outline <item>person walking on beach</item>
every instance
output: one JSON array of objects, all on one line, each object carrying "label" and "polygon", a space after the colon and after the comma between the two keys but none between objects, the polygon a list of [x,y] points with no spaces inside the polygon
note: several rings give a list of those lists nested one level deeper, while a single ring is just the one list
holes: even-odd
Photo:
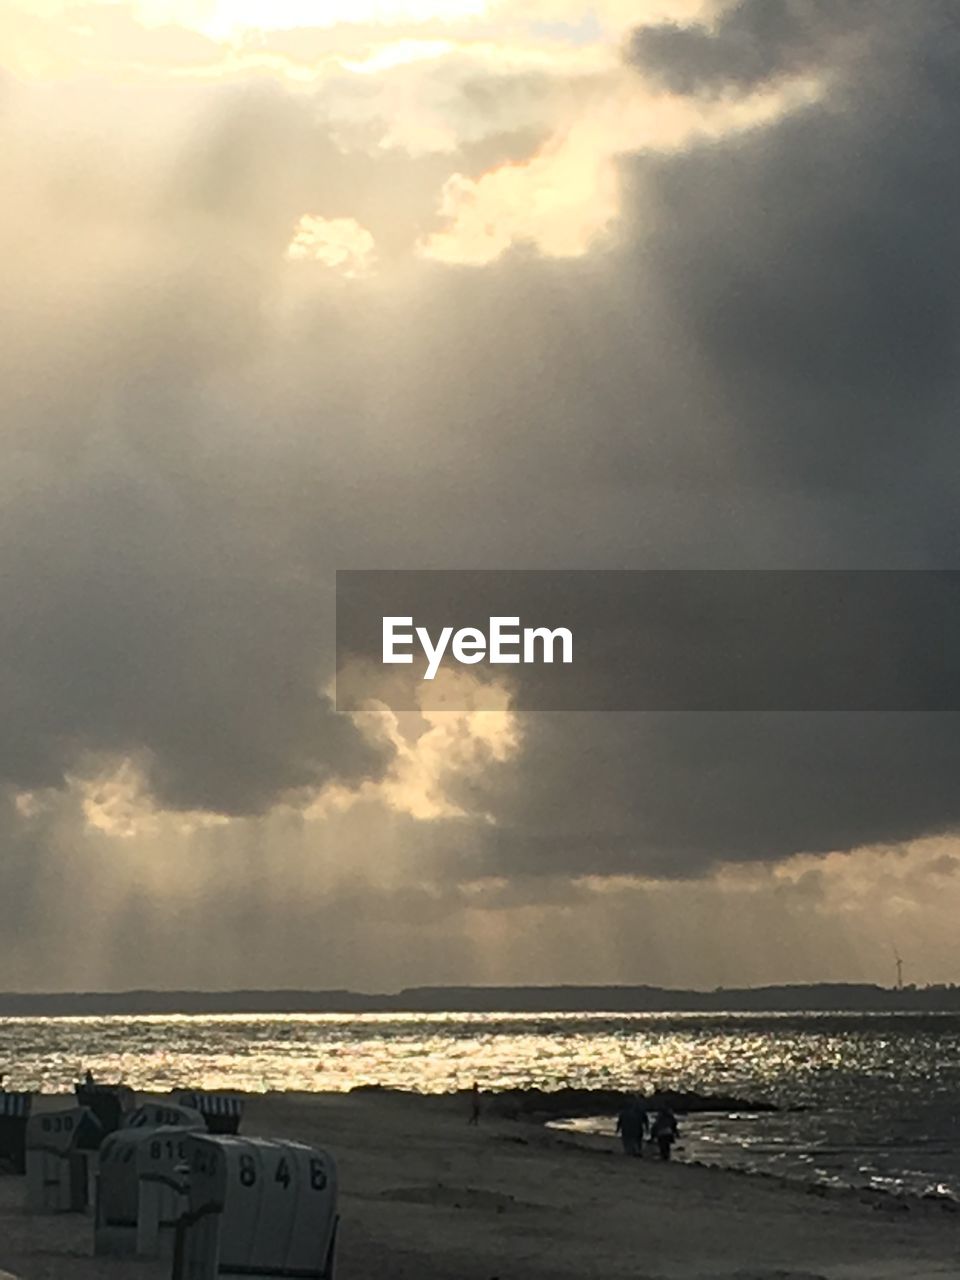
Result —
[{"label": "person walking on beach", "polygon": [[478,1083],[474,1082],[471,1089],[471,1112],[467,1125],[478,1126],[481,1112],[480,1093]]},{"label": "person walking on beach", "polygon": [[617,1131],[620,1135],[624,1153],[629,1156],[643,1157],[643,1141],[648,1128],[648,1117],[640,1099],[635,1097],[628,1100],[620,1112],[617,1121]]},{"label": "person walking on beach", "polygon": [[658,1146],[661,1159],[667,1161],[671,1159],[671,1148],[678,1135],[678,1124],[675,1114],[668,1104],[664,1103],[660,1108],[653,1122],[651,1134]]}]

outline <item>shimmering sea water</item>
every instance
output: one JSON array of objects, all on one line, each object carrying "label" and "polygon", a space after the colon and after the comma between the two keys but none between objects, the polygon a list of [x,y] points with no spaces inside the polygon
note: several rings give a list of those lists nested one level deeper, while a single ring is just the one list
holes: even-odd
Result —
[{"label": "shimmering sea water", "polygon": [[[166,1090],[179,1084],[212,1089],[328,1091],[372,1083],[424,1092],[445,1092],[479,1082],[482,1088],[581,1086],[651,1090],[658,1087],[729,1093],[776,1103],[785,1109],[776,1114],[690,1117],[683,1121],[677,1157],[801,1178],[960,1197],[960,1015],[760,1015],[450,1014],[208,1016],[0,1019],[0,1070],[5,1071],[7,1087],[62,1091],[88,1066],[100,1079],[123,1080],[138,1090]],[[609,1117],[575,1123],[598,1132],[612,1132]]]}]

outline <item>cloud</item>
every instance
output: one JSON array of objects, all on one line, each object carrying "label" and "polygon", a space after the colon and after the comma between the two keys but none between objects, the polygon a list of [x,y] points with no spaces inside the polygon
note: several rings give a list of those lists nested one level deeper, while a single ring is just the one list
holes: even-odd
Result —
[{"label": "cloud", "polygon": [[20,0],[8,0],[0,9],[0,34],[3,38],[4,62],[14,71],[25,76],[59,76],[76,72],[78,68],[94,69],[127,79],[146,74],[162,77],[211,71],[225,58],[226,46],[189,27],[168,22],[148,26],[142,21],[136,5],[120,3],[61,4],[25,3]]},{"label": "cloud", "polygon": [[[717,379],[717,414],[734,421],[745,460],[788,485],[841,486],[890,500],[891,515],[909,495],[909,484],[930,482],[916,449],[918,432],[936,454],[941,444],[959,310],[938,266],[956,254],[956,184],[942,183],[941,151],[956,122],[957,100],[945,86],[956,48],[943,40],[944,6],[932,0],[913,22],[896,6],[738,5],[721,21],[716,38],[721,41],[726,22],[748,31],[767,49],[782,37],[767,33],[767,20],[773,12],[823,21],[821,62],[830,84],[822,100],[746,136],[654,163],[635,163],[632,178],[646,199],[652,189],[663,213],[649,248],[662,291],[675,297],[678,319]],[[836,44],[852,29],[865,56],[830,62]]]},{"label": "cloud", "polygon": [[675,93],[700,93],[747,92],[782,78],[810,71],[823,75],[837,54],[848,52],[844,37],[868,36],[884,24],[898,19],[897,6],[884,0],[740,0],[724,8],[710,25],[649,24],[636,29],[628,47],[628,58],[647,75]]},{"label": "cloud", "polygon": [[328,219],[306,214],[299,219],[287,251],[287,257],[295,261],[314,261],[339,271],[347,277],[356,277],[368,274],[373,270],[376,254],[375,243],[370,233],[355,220],[350,218]]},{"label": "cloud", "polygon": [[375,806],[305,824],[289,811],[186,833],[161,816],[157,830],[121,840],[94,829],[78,830],[70,814],[81,793],[55,794],[29,824],[4,825],[4,894],[0,899],[0,950],[9,989],[163,986],[342,986],[373,990],[436,982],[657,982],[686,986],[847,978],[892,981],[892,939],[907,962],[905,980],[923,982],[951,974],[960,881],[940,866],[956,843],[936,842],[741,867],[722,867],[692,883],[629,876],[450,878],[450,845],[469,841],[469,829],[446,821],[424,823],[399,815],[386,824]]},{"label": "cloud", "polygon": [[[637,918],[662,947],[724,902],[736,927],[714,929],[699,951],[701,971],[786,895],[798,973],[800,920],[824,912],[818,878],[770,887],[778,863],[957,830],[955,718],[537,717],[489,728],[422,717],[378,735],[331,708],[333,570],[338,567],[918,567],[953,563],[957,304],[951,282],[960,224],[951,165],[960,109],[946,7],[933,0],[916,8],[734,5],[705,32],[636,35],[629,65],[584,71],[490,79],[490,56],[370,71],[370,99],[248,68],[223,79],[145,74],[34,84],[23,72],[6,87],[0,123],[3,240],[0,380],[6,411],[0,567],[8,607],[0,621],[0,707],[7,919],[52,948],[16,980],[57,984],[84,953],[78,929],[62,929],[79,902],[109,922],[84,965],[85,982],[124,981],[132,954],[163,981],[316,980],[314,922],[328,930],[331,980],[376,982],[408,954],[405,978],[565,974],[612,904],[600,883],[632,882],[596,978],[655,961]],[[378,269],[347,280],[288,254],[301,231],[310,253],[364,266],[375,244]],[[863,964],[867,941],[831,952],[834,973]],[[215,906],[217,948],[193,939]],[[692,981],[692,967],[660,960],[659,973]],[[738,875],[765,887],[741,906]]]},{"label": "cloud", "polygon": [[[667,551],[701,565],[724,545],[734,558],[740,532],[751,528],[739,563],[764,564],[782,517],[796,530],[793,545],[777,544],[776,558],[784,567],[950,563],[950,498],[936,472],[956,466],[949,407],[957,388],[953,352],[960,314],[941,268],[957,257],[957,187],[943,180],[943,159],[960,110],[947,75],[957,47],[943,41],[944,7],[934,3],[909,25],[893,7],[846,6],[816,45],[832,77],[817,101],[752,129],[667,155],[647,153],[624,162],[631,238],[615,257],[621,271],[612,295],[656,314],[668,372],[665,396],[644,361],[654,345],[638,325],[634,429],[620,431],[596,408],[591,424],[604,423],[596,462],[578,456],[584,478],[595,473],[604,455],[634,470],[634,563]],[[528,767],[490,780],[492,867],[543,871],[640,868],[660,875],[700,874],[715,859],[779,859],[801,850],[823,852],[957,829],[958,815],[949,780],[958,762],[955,716],[865,717],[541,717],[525,731]],[[767,29],[772,9],[744,3],[720,20],[718,60],[723,65],[725,22],[752,33],[778,67],[789,26]],[[650,475],[677,485],[692,543],[685,546],[668,525],[647,534]],[[668,423],[687,359],[687,399],[677,427],[686,444],[674,452],[656,429]],[[845,36],[856,20],[870,56],[832,65],[833,39]],[[601,346],[608,406],[619,369],[608,330]],[[787,6],[789,15],[822,13],[819,6]],[[588,506],[570,499],[582,522]],[[745,77],[749,89],[770,76]],[[712,523],[727,502],[727,522]]]},{"label": "cloud", "polygon": [[669,878],[698,876],[716,863],[780,860],[799,852],[825,853],[957,831],[960,815],[951,781],[960,762],[960,718],[950,713],[906,715],[874,713],[609,715],[539,714],[523,725],[524,758],[470,780],[475,804],[484,804],[492,815],[480,866],[494,874],[645,874]]}]

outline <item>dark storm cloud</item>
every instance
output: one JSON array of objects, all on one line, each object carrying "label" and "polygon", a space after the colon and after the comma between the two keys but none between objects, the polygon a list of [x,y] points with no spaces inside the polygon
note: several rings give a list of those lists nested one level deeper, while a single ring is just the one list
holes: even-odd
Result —
[{"label": "dark storm cloud", "polygon": [[[803,494],[825,514],[835,498],[851,520],[820,551],[822,565],[876,564],[905,555],[911,565],[956,563],[955,479],[958,460],[952,421],[958,386],[960,187],[948,159],[960,122],[960,36],[946,4],[913,6],[741,4],[727,12],[714,35],[676,30],[637,34],[633,56],[680,88],[747,87],[800,68],[830,72],[821,100],[772,124],[668,158],[643,155],[625,165],[644,257],[625,250],[620,289],[655,290],[664,315],[694,354],[699,379],[714,390],[711,436],[725,461],[737,459],[725,485],[731,520],[722,542],[746,519],[756,540],[744,558],[764,554],[766,522],[753,516],[758,491],[786,504]],[[670,875],[695,872],[714,859],[781,857],[800,850],[822,851],[958,829],[960,810],[950,779],[958,764],[960,725],[954,715],[896,718],[882,716],[532,718],[526,728],[526,770],[504,768],[481,799],[499,819],[492,862],[501,867],[649,869]],[[778,549],[781,565],[804,563],[814,543],[799,522],[795,544]],[[836,41],[853,33],[868,56],[839,58]],[[689,518],[706,535],[700,502],[689,503]]]},{"label": "dark storm cloud", "polygon": [[509,762],[454,788],[454,798],[496,816],[474,866],[500,874],[648,874],[672,877],[697,876],[714,862],[778,859],[800,851],[821,853],[957,830],[960,809],[953,780],[960,765],[960,718],[955,714],[739,714],[603,715],[554,713],[532,717],[525,723],[525,769]]},{"label": "dark storm cloud", "polygon": [[[3,579],[9,602],[0,629],[3,777],[21,789],[58,784],[85,752],[129,753],[142,762],[162,804],[234,814],[262,811],[297,788],[378,776],[385,762],[317,693],[331,669],[331,575],[336,566],[916,566],[954,563],[958,193],[952,160],[960,117],[957,43],[944,35],[944,4],[911,5],[909,22],[891,4],[808,7],[739,5],[722,20],[709,56],[677,32],[654,55],[639,36],[633,50],[645,73],[673,64],[684,85],[751,87],[797,69],[829,71],[820,100],[777,121],[670,157],[647,152],[624,163],[626,214],[618,247],[575,262],[544,261],[524,250],[476,272],[419,263],[400,282],[339,282],[314,264],[283,264],[283,248],[302,213],[360,218],[398,254],[412,245],[440,194],[438,161],[344,156],[306,101],[278,91],[211,91],[189,111],[173,155],[123,120],[141,146],[59,145],[54,130],[28,151],[3,149],[4,188],[22,193],[0,211],[10,237],[0,367],[15,440],[4,473]],[[715,859],[776,857],[957,828],[955,720],[572,717],[531,718],[516,758],[448,784],[467,811],[485,815],[448,873],[630,871],[695,874]],[[724,30],[749,32],[756,58],[725,53]],[[837,39],[867,52],[837,54]],[[447,167],[469,171],[468,152]]]},{"label": "dark storm cloud", "polygon": [[903,6],[889,0],[740,0],[724,8],[712,26],[665,24],[638,28],[627,45],[627,58],[653,80],[674,92],[683,94],[754,90],[786,76],[824,68],[825,55],[836,55],[838,39],[851,34],[869,34],[901,11],[906,22],[911,20]]},{"label": "dark storm cloud", "polygon": [[[758,493],[787,506],[804,495],[826,521],[834,501],[849,517],[814,554],[822,565],[956,563],[955,479],[958,460],[952,421],[958,386],[960,187],[948,159],[960,122],[960,37],[947,4],[915,6],[741,3],[721,17],[715,33],[669,29],[638,32],[632,45],[635,62],[678,89],[749,88],[798,69],[829,72],[821,99],[777,122],[673,156],[642,155],[624,165],[643,253],[628,245],[619,290],[659,301],[658,317],[687,344],[700,384],[713,392],[702,458],[714,442],[724,466],[729,520],[719,539],[728,546],[743,520],[754,532],[743,562],[765,554],[776,516],[759,517]],[[816,716],[535,717],[525,727],[525,770],[504,766],[472,803],[495,814],[490,864],[502,868],[649,870],[668,875],[696,873],[714,859],[765,858],[899,840],[958,828],[960,808],[950,780],[958,765],[960,724],[954,715],[894,717]],[[817,535],[797,521],[795,542],[776,551],[784,567],[807,563]],[[716,530],[697,499],[686,506],[708,556],[716,552]],[[638,399],[637,437],[658,410]],[[860,57],[837,44],[855,36]]]},{"label": "dark storm cloud", "polygon": [[0,558],[7,598],[17,603],[0,620],[5,730],[0,745],[0,769],[5,778],[26,789],[55,785],[83,752],[131,753],[141,757],[161,803],[233,814],[260,811],[286,790],[376,774],[383,760],[344,718],[335,716],[320,686],[329,602],[322,588],[283,565],[253,530],[231,527],[229,506],[210,513],[199,490],[187,494],[136,471],[132,458],[129,469],[113,466],[95,479],[35,490],[6,512],[7,527],[16,533]]},{"label": "dark storm cloud", "polygon": [[[170,129],[187,128],[174,149],[156,146],[137,93],[119,93],[115,110],[128,110],[129,151],[101,143],[96,116],[85,133],[86,99],[61,103],[79,122],[69,150],[30,116],[35,104],[24,87],[6,123],[5,188],[21,192],[0,217],[8,237],[0,378],[10,415],[2,492],[0,567],[8,605],[0,622],[0,690],[6,726],[0,744],[0,777],[22,789],[55,786],[87,755],[132,754],[142,766],[161,805],[229,814],[258,813],[292,790],[379,777],[390,752],[365,740],[346,717],[336,716],[320,686],[331,676],[332,565],[358,537],[359,512],[346,490],[378,487],[377,461],[350,447],[351,432],[364,415],[369,367],[379,356],[365,347],[367,317],[318,275],[304,327],[286,336],[268,310],[279,305],[285,247],[302,212],[365,217],[405,251],[434,207],[447,169],[392,151],[378,167],[363,153],[346,158],[308,101],[267,85],[172,95]],[[383,458],[382,489],[394,485],[394,464]]]},{"label": "dark storm cloud", "polygon": [[[788,485],[805,484],[827,491],[836,486],[900,505],[913,484],[931,483],[934,504],[943,498],[932,475],[952,443],[948,425],[955,388],[955,353],[960,317],[956,280],[960,183],[945,159],[960,118],[956,71],[960,57],[960,33],[948,5],[933,0],[917,6],[744,3],[727,12],[714,36],[694,33],[689,38],[713,48],[718,68],[736,73],[737,59],[725,53],[727,30],[746,34],[777,63],[784,45],[810,48],[795,32],[804,31],[823,56],[810,67],[826,75],[822,100],[769,127],[676,157],[636,163],[629,177],[653,197],[662,216],[649,248],[661,286],[673,294],[678,315],[718,380],[718,411],[735,421],[745,469],[754,466]],[[676,32],[678,50],[649,56],[656,66],[684,68],[684,32]],[[832,60],[836,44],[855,30],[861,57]],[[641,50],[649,33],[636,36]]]},{"label": "dark storm cloud", "polygon": [[[14,447],[4,459],[1,568],[7,603],[0,626],[4,723],[0,760],[1,776],[21,789],[55,786],[89,753],[131,754],[142,764],[161,804],[232,814],[258,812],[290,790],[378,776],[386,757],[333,710],[321,687],[330,674],[323,647],[332,601],[312,570],[292,559],[282,513],[257,454],[269,445],[264,425],[222,413],[215,382],[254,357],[267,336],[261,312],[266,265],[281,254],[304,201],[298,164],[313,139],[302,112],[282,94],[236,95],[209,121],[201,142],[141,184],[136,162],[129,177],[81,139],[74,160],[9,151],[8,188],[22,193],[4,217],[11,229],[8,283],[3,369]],[[48,266],[32,246],[45,236],[57,250]],[[272,198],[263,194],[263,175],[275,167]]]}]

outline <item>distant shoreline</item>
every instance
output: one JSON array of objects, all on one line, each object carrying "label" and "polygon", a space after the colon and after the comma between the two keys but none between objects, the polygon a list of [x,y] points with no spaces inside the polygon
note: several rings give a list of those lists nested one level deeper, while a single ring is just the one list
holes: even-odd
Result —
[{"label": "distant shoreline", "polygon": [[379,1014],[478,1013],[511,1015],[699,1013],[704,1014],[905,1013],[960,1013],[960,986],[886,988],[875,985],[835,983],[716,989],[707,991],[640,986],[411,987],[399,992],[371,994],[342,990],[125,991],[119,992],[0,993],[0,1017],[147,1015]]}]

